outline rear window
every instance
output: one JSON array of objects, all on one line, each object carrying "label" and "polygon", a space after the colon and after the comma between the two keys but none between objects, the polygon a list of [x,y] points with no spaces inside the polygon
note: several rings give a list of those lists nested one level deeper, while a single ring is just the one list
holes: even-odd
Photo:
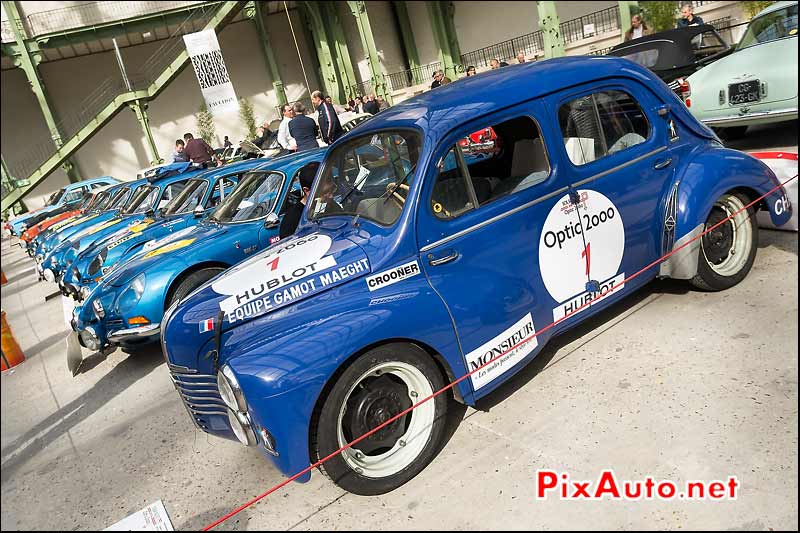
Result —
[{"label": "rear window", "polygon": [[798,23],[798,4],[796,3],[783,9],[766,14],[751,21],[747,29],[738,46],[739,50],[750,46],[797,35]]}]

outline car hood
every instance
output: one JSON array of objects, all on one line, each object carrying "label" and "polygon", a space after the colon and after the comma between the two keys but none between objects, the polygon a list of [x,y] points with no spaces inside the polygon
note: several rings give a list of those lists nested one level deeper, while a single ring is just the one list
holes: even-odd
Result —
[{"label": "car hood", "polygon": [[[346,231],[331,231],[321,228],[316,232],[283,240],[208,282],[181,302],[173,313],[170,322],[170,335],[193,336],[218,328],[217,317],[223,312],[223,329],[234,327],[368,274],[371,270],[368,257],[362,248],[346,236]],[[208,327],[208,320],[213,320],[213,327]]]},{"label": "car hood", "polygon": [[203,247],[207,249],[215,243],[223,235],[230,231],[228,227],[207,223],[201,223],[196,226],[190,227],[162,237],[152,242],[147,242],[141,251],[134,255],[124,263],[109,272],[103,279],[103,286],[121,286],[126,284],[139,274],[157,263],[164,261],[166,255],[179,249],[182,256],[186,256],[194,250]]},{"label": "car hood", "polygon": [[[767,95],[757,103],[761,104],[797,98],[797,78],[796,71],[790,83],[786,83],[789,79],[790,65],[798,65],[797,38],[788,38],[755,45],[739,50],[701,69],[687,78],[690,84],[692,101],[702,110],[711,110],[721,108],[729,108],[727,93],[729,84],[758,79],[766,84]],[[723,89],[726,96],[721,106],[719,102],[719,93]]]}]

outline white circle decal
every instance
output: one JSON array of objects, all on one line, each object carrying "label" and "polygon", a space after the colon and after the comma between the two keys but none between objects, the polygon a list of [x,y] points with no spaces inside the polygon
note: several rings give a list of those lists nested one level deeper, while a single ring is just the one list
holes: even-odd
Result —
[{"label": "white circle decal", "polygon": [[578,204],[572,204],[568,195],[563,196],[553,207],[547,217],[541,234],[539,246],[539,267],[545,287],[556,301],[563,302],[586,291],[586,283],[590,280],[602,282],[612,277],[618,272],[623,256],[625,244],[624,226],[620,213],[611,201],[601,193],[591,190],[578,190],[580,200]]}]

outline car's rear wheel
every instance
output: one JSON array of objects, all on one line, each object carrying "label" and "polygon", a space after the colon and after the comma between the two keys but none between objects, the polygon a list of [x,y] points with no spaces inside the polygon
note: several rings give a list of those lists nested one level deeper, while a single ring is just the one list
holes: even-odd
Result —
[{"label": "car's rear wheel", "polygon": [[178,301],[193,291],[201,285],[225,270],[223,267],[207,267],[199,270],[188,275],[176,286],[171,291],[167,299],[165,308],[169,308],[173,303]]},{"label": "car's rear wheel", "polygon": [[[443,386],[443,378],[438,368],[427,353],[415,345],[398,343],[375,348],[361,356],[339,376],[324,402],[318,418],[315,451],[318,459],[324,458],[430,395]],[[322,465],[323,470],[337,485],[350,492],[362,495],[374,495],[386,493],[404,484],[417,475],[435,456],[444,437],[448,397],[443,393],[425,403],[363,440],[335,456]]]},{"label": "car's rear wheel", "polygon": [[749,272],[755,259],[758,243],[758,231],[755,221],[755,214],[752,206],[744,210],[744,207],[749,201],[746,196],[727,192],[715,202],[705,224],[704,231],[732,216],[732,218],[721,224],[701,238],[697,273],[691,281],[695,286],[704,290],[717,291],[729,288],[740,282]]}]

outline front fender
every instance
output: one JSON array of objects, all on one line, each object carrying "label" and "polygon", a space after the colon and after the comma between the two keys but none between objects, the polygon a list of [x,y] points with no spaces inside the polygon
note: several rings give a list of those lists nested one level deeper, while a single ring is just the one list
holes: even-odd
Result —
[{"label": "front fender", "polygon": [[[279,455],[272,458],[284,474],[293,475],[309,465],[311,421],[318,400],[339,370],[357,355],[376,345],[397,340],[415,342],[440,354],[450,376],[462,376],[466,370],[449,314],[422,275],[399,284],[402,290],[367,291],[366,280],[362,278],[235,328],[226,334],[221,352],[237,377],[247,400],[251,418],[258,429],[266,428],[274,438]],[[471,398],[472,390],[467,379],[459,384],[461,397]]]},{"label": "front fender", "polygon": [[673,244],[663,246],[663,253],[674,253],[660,265],[660,276],[681,279],[691,279],[696,275],[701,240],[693,240],[703,232],[705,223],[716,200],[726,193],[736,190],[746,193],[751,200],[766,195],[755,207],[768,210],[772,221],[777,227],[785,224],[791,219],[792,207],[780,182],[771,169],[761,161],[743,152],[716,146],[697,154],[677,176],[666,204],[665,223],[665,238]]}]

